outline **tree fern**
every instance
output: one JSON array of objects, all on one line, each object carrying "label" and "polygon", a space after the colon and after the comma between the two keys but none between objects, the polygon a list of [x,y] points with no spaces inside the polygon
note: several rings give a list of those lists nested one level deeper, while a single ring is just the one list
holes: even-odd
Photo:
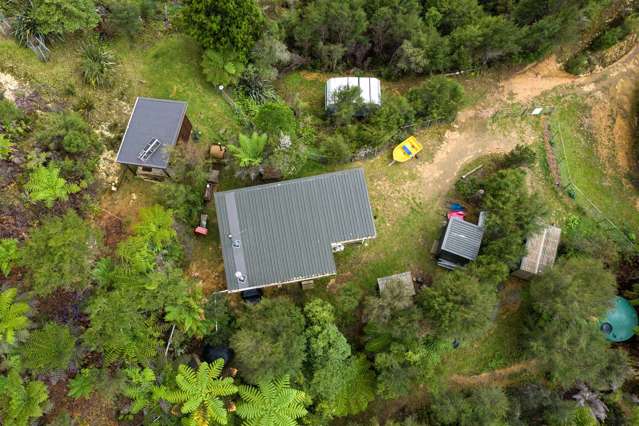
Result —
[{"label": "tree fern", "polygon": [[180,365],[175,380],[179,389],[168,391],[162,391],[162,398],[172,403],[182,404],[181,413],[189,415],[187,423],[192,425],[207,426],[213,423],[227,424],[227,413],[221,397],[231,395],[237,392],[237,388],[233,383],[233,378],[219,378],[223,365],[223,360],[219,359],[211,364],[204,362],[199,365],[197,372],[187,365]]},{"label": "tree fern", "polygon": [[18,247],[17,240],[13,239],[0,239],[0,273],[7,277],[11,271],[12,265],[18,257]]},{"label": "tree fern", "polygon": [[29,176],[29,180],[25,186],[30,198],[34,202],[43,201],[47,207],[51,208],[57,200],[67,200],[69,194],[79,191],[78,185],[68,184],[65,179],[59,176],[59,169],[53,166],[44,167],[39,165]]},{"label": "tree fern", "polygon": [[44,404],[48,399],[48,394],[46,386],[41,381],[32,381],[25,384],[19,374],[18,369],[14,367],[9,372],[7,376],[0,377],[0,419],[5,425],[20,426],[25,426],[29,425],[31,419],[42,417]]},{"label": "tree fern", "polygon": [[66,369],[74,353],[76,340],[71,334],[68,327],[52,323],[47,323],[43,328],[32,333],[27,341],[20,351],[24,367],[30,369],[36,373]]},{"label": "tree fern", "polygon": [[14,344],[16,332],[25,329],[29,325],[29,320],[25,314],[29,312],[30,308],[26,303],[20,302],[14,302],[17,292],[16,288],[10,288],[0,293],[0,343]]},{"label": "tree fern", "polygon": [[122,393],[133,401],[128,411],[132,414],[136,414],[144,409],[153,401],[154,397],[156,378],[155,373],[149,368],[139,369],[141,368],[130,368],[125,370],[128,380]]},{"label": "tree fern", "polygon": [[239,145],[229,145],[228,149],[231,153],[238,161],[240,167],[253,167],[258,166],[262,163],[263,157],[263,153],[267,140],[267,134],[259,134],[254,132],[249,136],[242,134],[239,135]]},{"label": "tree fern", "polygon": [[296,420],[305,416],[307,412],[304,406],[306,396],[302,391],[291,389],[288,376],[282,378],[258,383],[258,388],[250,386],[239,386],[239,394],[244,401],[237,405],[237,414],[244,420],[243,424],[247,426],[289,426],[297,424]]}]

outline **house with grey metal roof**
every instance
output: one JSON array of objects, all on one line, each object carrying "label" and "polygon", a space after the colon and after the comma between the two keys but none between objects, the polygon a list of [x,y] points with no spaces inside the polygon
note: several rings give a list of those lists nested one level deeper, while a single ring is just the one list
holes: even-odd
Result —
[{"label": "house with grey metal roof", "polygon": [[215,193],[215,203],[228,291],[232,292],[304,281],[337,274],[333,253],[343,250],[346,243],[362,242],[376,237],[376,231],[363,169],[352,169],[344,171]]},{"label": "house with grey metal roof", "polygon": [[526,245],[526,255],[522,258],[519,269],[513,273],[514,275],[524,279],[530,279],[542,273],[547,269],[553,266],[556,258],[560,241],[561,229],[554,226],[547,226],[539,232],[534,234],[527,238]]},{"label": "house with grey metal roof", "polygon": [[448,269],[454,269],[458,267],[466,265],[467,263],[476,259],[479,253],[484,232],[485,217],[485,213],[481,212],[478,224],[468,222],[459,217],[453,217],[449,220],[441,243],[438,252],[438,265]]},{"label": "house with grey metal roof", "polygon": [[117,162],[124,165],[136,174],[153,177],[171,176],[168,170],[171,150],[179,141],[187,142],[190,137],[192,126],[186,115],[187,102],[139,97],[136,100],[116,158]]}]

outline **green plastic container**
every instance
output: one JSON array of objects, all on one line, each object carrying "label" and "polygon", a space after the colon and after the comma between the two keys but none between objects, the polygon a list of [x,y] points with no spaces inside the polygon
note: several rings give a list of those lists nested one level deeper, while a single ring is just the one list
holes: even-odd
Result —
[{"label": "green plastic container", "polygon": [[621,297],[617,296],[615,299],[615,306],[607,312],[606,319],[600,323],[600,328],[605,334],[607,339],[614,342],[622,342],[628,340],[634,335],[634,331],[639,323],[638,316],[636,311],[629,301]]}]

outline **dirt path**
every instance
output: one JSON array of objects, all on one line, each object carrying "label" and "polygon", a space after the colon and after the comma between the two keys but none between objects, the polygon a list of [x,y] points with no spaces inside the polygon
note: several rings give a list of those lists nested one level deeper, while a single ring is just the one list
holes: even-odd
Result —
[{"label": "dirt path", "polygon": [[[499,84],[500,89],[485,100],[468,109],[461,111],[451,129],[446,132],[443,142],[431,162],[417,162],[415,166],[418,177],[406,190],[424,194],[430,200],[437,199],[444,195],[450,188],[463,165],[476,158],[493,153],[508,152],[518,144],[530,144],[539,136],[528,127],[507,130],[497,129],[490,125],[490,117],[513,101],[527,105],[535,98],[559,86],[566,85],[580,93],[593,92],[599,96],[631,96],[630,81],[639,80],[639,46],[635,46],[626,56],[606,69],[589,76],[578,78],[562,71],[554,56],[526,68]],[[428,140],[422,140],[423,144],[428,144]]]},{"label": "dirt path", "polygon": [[511,381],[510,377],[526,370],[532,370],[536,369],[536,360],[531,360],[515,364],[508,367],[477,375],[470,376],[454,375],[451,378],[451,383],[457,386],[466,388],[480,386],[489,384],[501,386],[508,385]]}]

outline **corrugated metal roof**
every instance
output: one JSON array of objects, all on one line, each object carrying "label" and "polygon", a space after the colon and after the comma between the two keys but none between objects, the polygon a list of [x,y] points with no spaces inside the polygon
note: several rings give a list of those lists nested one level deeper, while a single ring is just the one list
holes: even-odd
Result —
[{"label": "corrugated metal roof", "polygon": [[366,184],[362,168],[217,193],[215,200],[228,289],[232,291],[305,280],[335,274],[336,270],[332,250],[332,244],[359,241],[376,237],[376,233]]},{"label": "corrugated metal roof", "polygon": [[528,238],[526,245],[527,254],[521,261],[520,270],[534,274],[542,273],[546,269],[554,264],[557,254],[558,248],[560,241],[561,229],[554,226],[548,226],[542,231]]},{"label": "corrugated metal roof", "polygon": [[346,88],[359,87],[361,91],[361,97],[364,102],[379,105],[381,105],[381,83],[379,79],[370,77],[338,77],[327,80],[325,95],[325,107],[327,108],[335,103],[335,93]]},{"label": "corrugated metal roof", "polygon": [[467,222],[460,218],[456,217],[452,217],[449,221],[447,227],[442,244],[441,249],[445,251],[469,260],[475,260],[479,252],[484,231],[484,228],[473,223]]},{"label": "corrugated metal roof", "polygon": [[[119,163],[164,169],[168,166],[169,156],[168,149],[176,144],[179,133],[187,108],[187,102],[139,97],[136,101],[118,152],[116,161]],[[162,146],[146,161],[139,160],[138,155],[152,139],[158,139]]]}]

